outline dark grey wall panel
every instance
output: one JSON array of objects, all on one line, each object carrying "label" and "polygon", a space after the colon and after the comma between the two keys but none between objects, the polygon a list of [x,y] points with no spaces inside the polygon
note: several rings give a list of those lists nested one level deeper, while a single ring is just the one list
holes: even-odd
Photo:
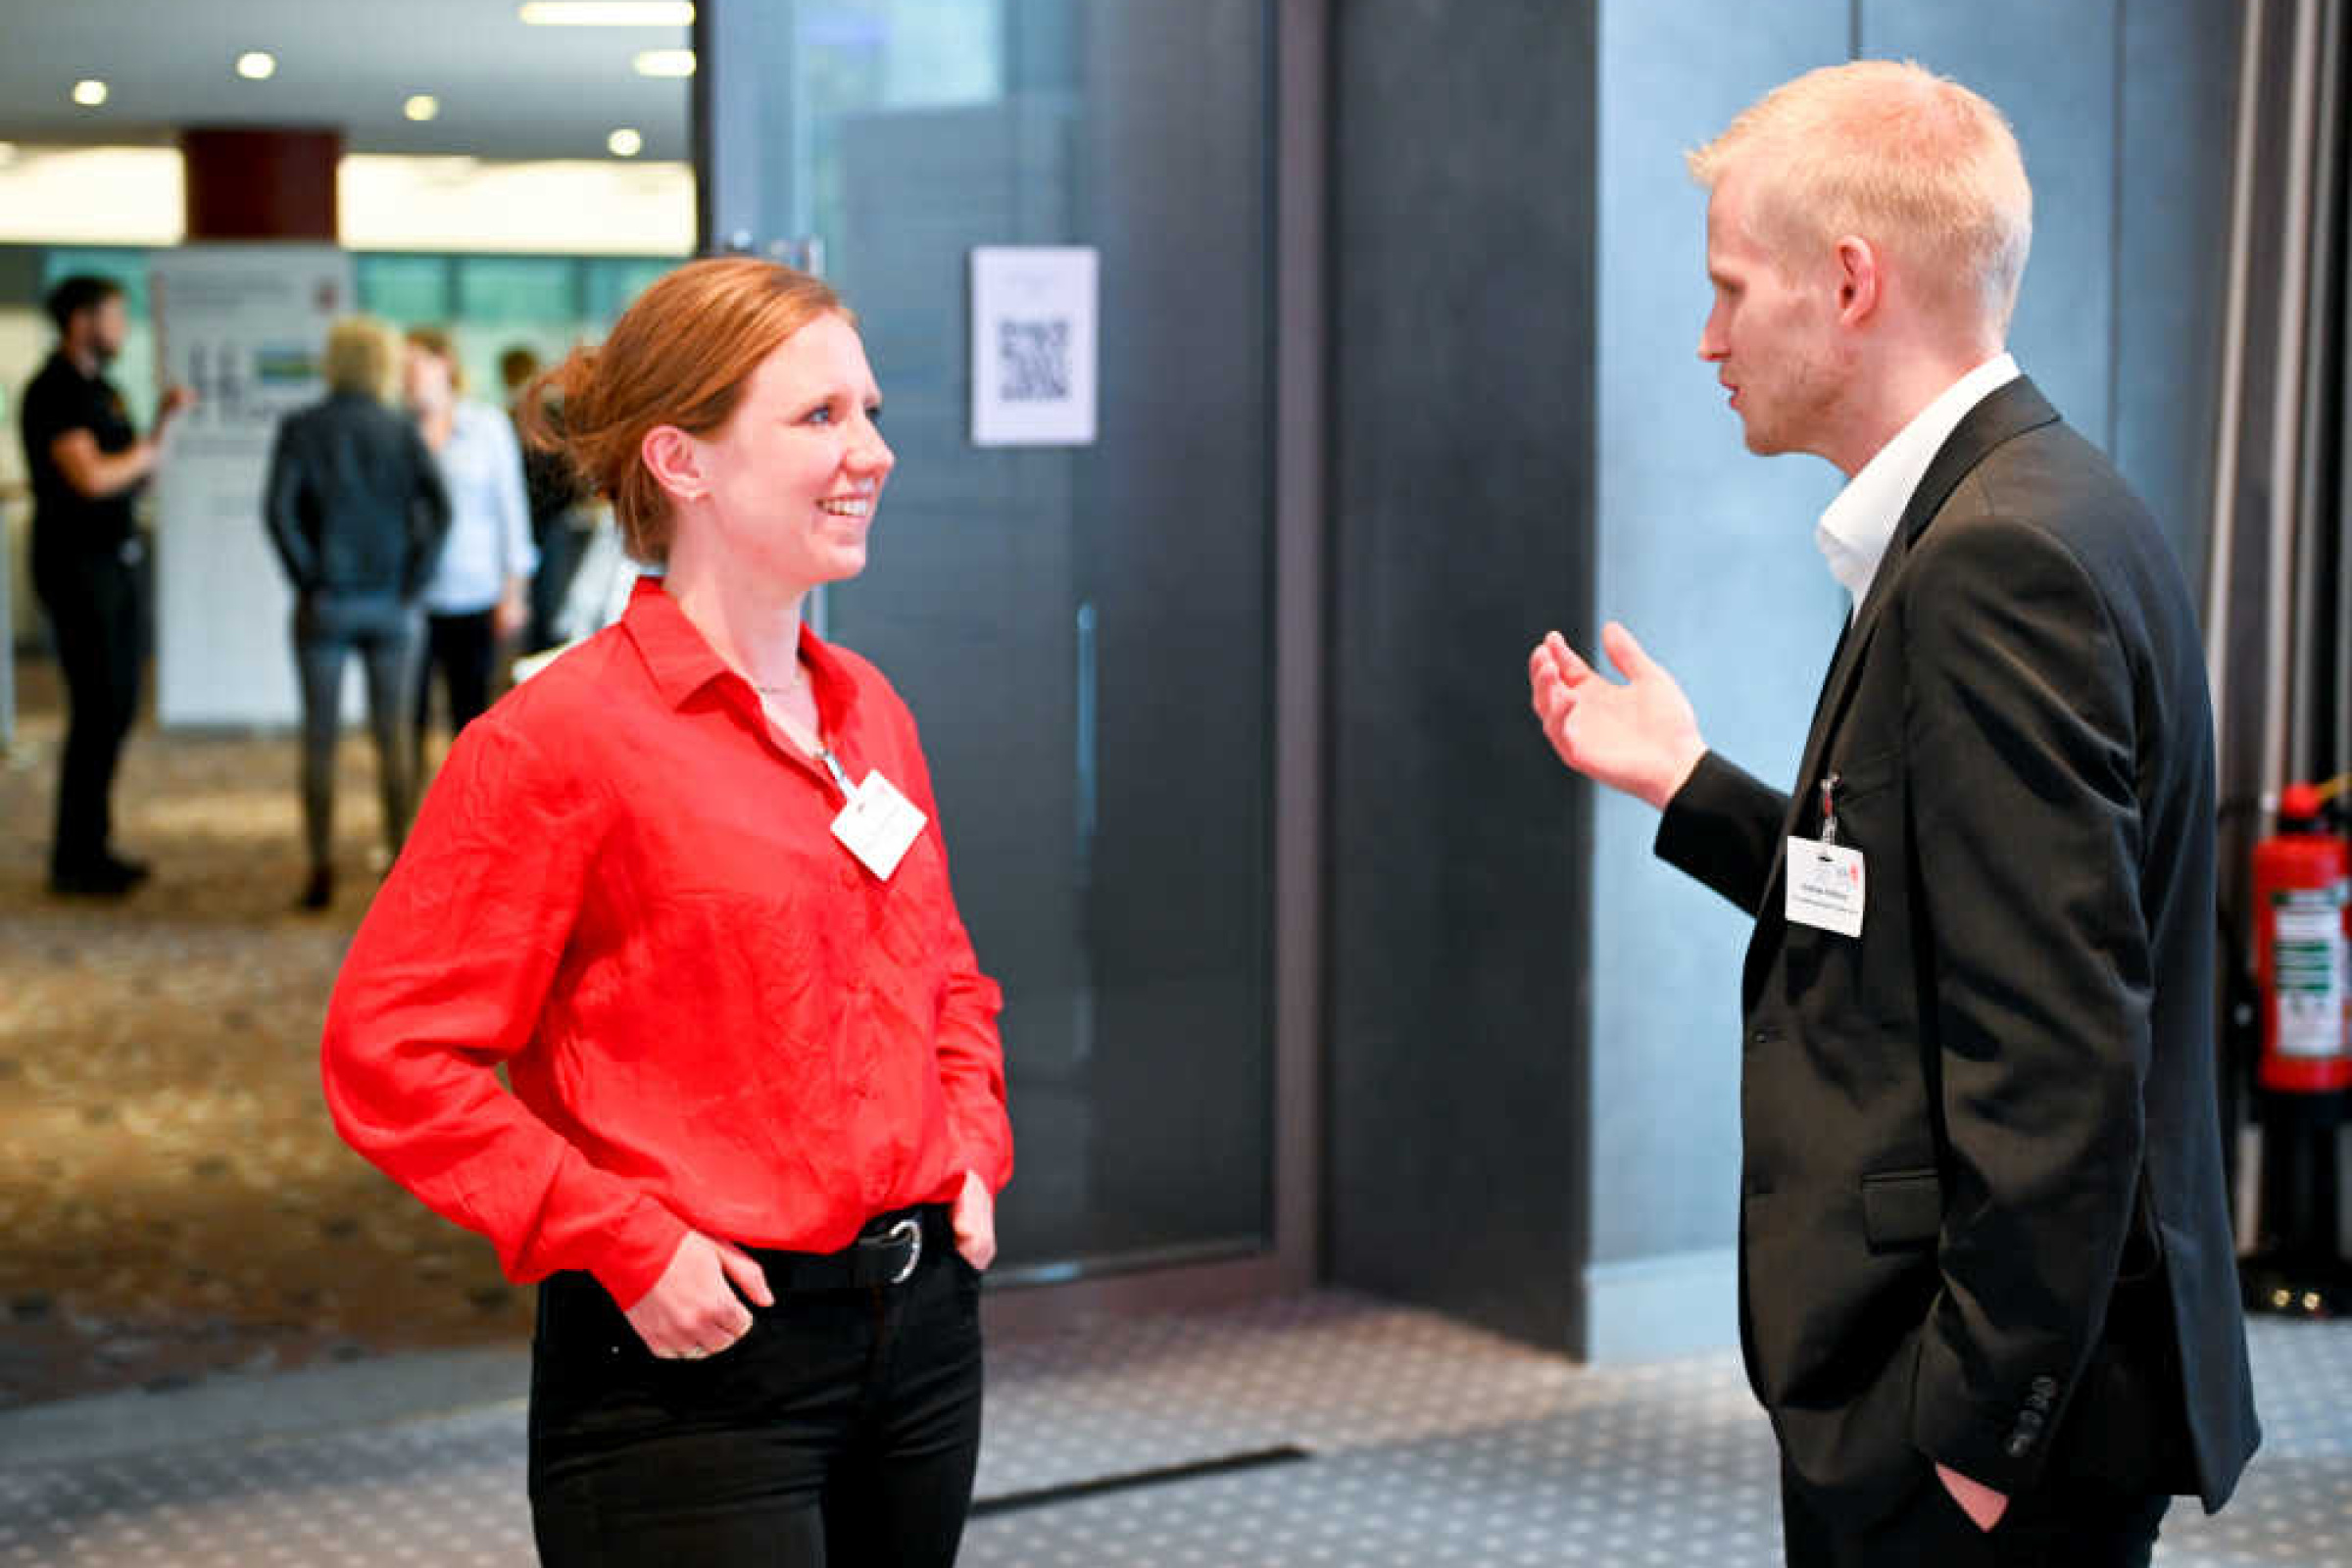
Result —
[{"label": "dark grey wall panel", "polygon": [[1364,0],[1334,8],[1331,929],[1328,1106],[1329,1244],[1334,1276],[1557,1345],[1569,1330],[1580,1231],[1584,982],[1582,830],[1525,706],[1524,655],[1540,630],[1590,600],[1593,22],[1589,9],[1536,0]]}]

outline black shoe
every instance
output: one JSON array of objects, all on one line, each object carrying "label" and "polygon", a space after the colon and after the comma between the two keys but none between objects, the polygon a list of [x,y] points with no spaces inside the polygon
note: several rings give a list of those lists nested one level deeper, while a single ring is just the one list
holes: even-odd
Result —
[{"label": "black shoe", "polygon": [[125,896],[143,880],[143,873],[135,874],[128,868],[106,859],[91,865],[53,869],[49,882],[50,892],[64,896],[115,899]]},{"label": "black shoe", "polygon": [[298,903],[299,907],[308,910],[323,910],[331,906],[333,878],[331,870],[321,867],[313,870]]},{"label": "black shoe", "polygon": [[110,853],[101,858],[102,868],[109,873],[126,880],[129,885],[135,886],[149,880],[152,874],[152,868],[147,862],[116,856]]}]

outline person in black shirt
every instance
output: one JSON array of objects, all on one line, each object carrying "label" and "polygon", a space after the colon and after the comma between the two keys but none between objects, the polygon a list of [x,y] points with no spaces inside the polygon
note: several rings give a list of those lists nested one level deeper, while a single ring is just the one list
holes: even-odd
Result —
[{"label": "person in black shirt", "polygon": [[181,386],[166,392],[153,433],[143,438],[133,430],[121,395],[102,373],[122,347],[128,324],[121,288],[110,279],[77,274],[56,285],[45,305],[60,333],[59,347],[24,391],[21,426],[34,507],[31,555],[34,587],[52,625],[68,700],[69,719],[60,774],[50,886],[59,893],[119,897],[146,878],[147,867],[115,856],[111,844],[111,791],[121,749],[136,711],[142,653],[137,569],[143,551],[134,523],[132,500],[160,464],[165,432],[193,397]]}]

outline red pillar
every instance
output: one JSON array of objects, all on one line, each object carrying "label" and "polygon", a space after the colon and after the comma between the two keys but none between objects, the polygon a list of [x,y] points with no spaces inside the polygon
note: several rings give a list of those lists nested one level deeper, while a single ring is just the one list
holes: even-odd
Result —
[{"label": "red pillar", "polygon": [[337,238],[337,171],[342,152],[342,132],[331,128],[199,127],[182,130],[180,140],[185,166],[186,239],[190,242],[233,240],[304,240],[333,243]]}]

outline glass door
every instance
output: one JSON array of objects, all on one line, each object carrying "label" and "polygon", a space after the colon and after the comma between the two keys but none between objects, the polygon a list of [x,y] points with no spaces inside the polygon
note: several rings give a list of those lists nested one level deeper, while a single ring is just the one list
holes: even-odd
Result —
[{"label": "glass door", "polygon": [[[1006,990],[1004,1029],[1019,1170],[999,1214],[1007,1284],[1249,1255],[1270,1249],[1274,1222],[1271,946],[1273,365],[1268,8],[1257,0],[803,0],[722,4],[704,8],[706,179],[721,188],[720,237],[781,255],[813,237],[826,272],[860,315],[899,465],[878,516],[867,574],[826,596],[825,631],[876,661],[923,725],[960,905],[984,964]],[[972,442],[969,254],[977,246],[1093,246],[1099,262],[1099,433],[1088,446],[980,447]]]}]

